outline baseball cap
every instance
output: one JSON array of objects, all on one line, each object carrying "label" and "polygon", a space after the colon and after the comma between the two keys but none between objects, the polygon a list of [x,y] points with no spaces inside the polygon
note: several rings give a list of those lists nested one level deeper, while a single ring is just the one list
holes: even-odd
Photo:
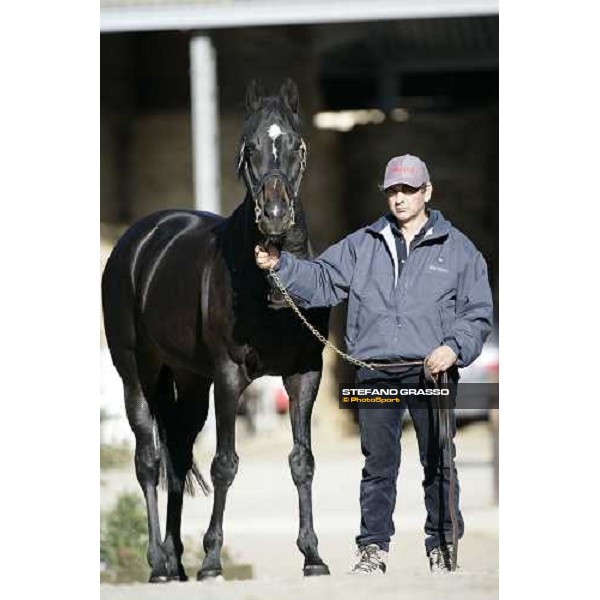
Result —
[{"label": "baseball cap", "polygon": [[385,170],[384,181],[380,187],[381,191],[398,184],[405,184],[415,188],[419,188],[425,184],[430,182],[430,176],[426,165],[419,157],[408,154],[394,157],[388,162]]}]

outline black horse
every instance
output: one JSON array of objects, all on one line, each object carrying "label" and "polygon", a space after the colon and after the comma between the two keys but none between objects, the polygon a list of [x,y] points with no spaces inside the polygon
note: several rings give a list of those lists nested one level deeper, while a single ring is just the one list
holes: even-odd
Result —
[{"label": "black horse", "polygon": [[[209,387],[213,382],[218,446],[210,470],[215,493],[211,521],[203,540],[205,557],[197,579],[221,575],[222,524],[227,492],[237,473],[238,461],[235,444],[235,417],[240,395],[253,380],[264,375],[281,375],[289,396],[293,443],[288,465],[299,496],[299,533],[296,544],[305,557],[304,575],[329,574],[328,568],[319,555],[312,514],[312,482],[315,463],[311,449],[311,414],[321,378],[322,347],[281,300],[254,261],[255,244],[274,244],[305,259],[311,256],[304,213],[298,194],[306,162],[306,146],[299,132],[298,91],[295,83],[288,79],[277,96],[264,97],[259,85],[252,81],[246,92],[247,114],[236,168],[246,187],[246,197],[229,218],[191,210],[166,210],[148,216],[135,223],[119,240],[108,261],[101,282],[106,335],[114,364],[123,381],[128,419],[136,438],[135,465],[137,478],[145,496],[148,514],[150,581],[187,580],[181,561],[183,550],[180,533],[183,493],[191,474],[199,475],[192,458],[192,447],[205,422],[209,404]],[[156,490],[162,465],[165,469],[168,498],[165,538],[161,539]],[[304,313],[321,333],[327,337],[329,309],[312,309]]]}]

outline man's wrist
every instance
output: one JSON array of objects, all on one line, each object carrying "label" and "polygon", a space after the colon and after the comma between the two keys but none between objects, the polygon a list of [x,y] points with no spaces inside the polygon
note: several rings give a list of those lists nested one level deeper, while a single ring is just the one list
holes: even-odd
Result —
[{"label": "man's wrist", "polygon": [[286,262],[286,252],[282,250],[277,258],[277,262],[273,269],[276,272],[280,270],[285,266]]},{"label": "man's wrist", "polygon": [[454,338],[445,338],[442,344],[450,348],[455,354],[457,358],[457,360],[460,354],[460,350],[456,341]]}]

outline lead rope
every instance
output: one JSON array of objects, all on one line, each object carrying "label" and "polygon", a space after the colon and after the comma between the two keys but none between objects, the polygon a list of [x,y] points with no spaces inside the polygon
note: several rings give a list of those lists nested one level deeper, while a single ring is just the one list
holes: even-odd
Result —
[{"label": "lead rope", "polygon": [[[443,465],[447,464],[450,471],[449,478],[449,510],[452,528],[452,540],[451,571],[456,571],[457,567],[458,545],[458,524],[456,500],[456,479],[454,459],[452,448],[451,409],[450,404],[442,408],[441,403],[445,402],[440,395],[439,418],[440,427],[439,438],[439,445],[442,456]],[[443,371],[440,381],[439,388],[448,388],[448,373]],[[443,428],[441,426],[443,418]],[[442,470],[442,479],[443,477],[443,468]]]}]

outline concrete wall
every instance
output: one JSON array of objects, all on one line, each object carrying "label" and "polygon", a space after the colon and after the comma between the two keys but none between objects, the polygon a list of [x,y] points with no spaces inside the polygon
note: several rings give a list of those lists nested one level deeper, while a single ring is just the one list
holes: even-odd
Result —
[{"label": "concrete wall", "polygon": [[193,208],[193,184],[191,142],[191,124],[189,112],[181,111],[166,112],[143,114],[136,116],[133,126],[130,160],[131,193],[130,202],[132,220],[149,213],[166,208]]},{"label": "concrete wall", "polygon": [[190,114],[186,111],[171,110],[158,112],[134,114],[127,125],[128,135],[123,137],[122,131],[123,125],[118,116],[109,114],[101,123],[101,221],[110,223],[131,222],[151,212],[166,208],[193,208],[193,192]]}]

